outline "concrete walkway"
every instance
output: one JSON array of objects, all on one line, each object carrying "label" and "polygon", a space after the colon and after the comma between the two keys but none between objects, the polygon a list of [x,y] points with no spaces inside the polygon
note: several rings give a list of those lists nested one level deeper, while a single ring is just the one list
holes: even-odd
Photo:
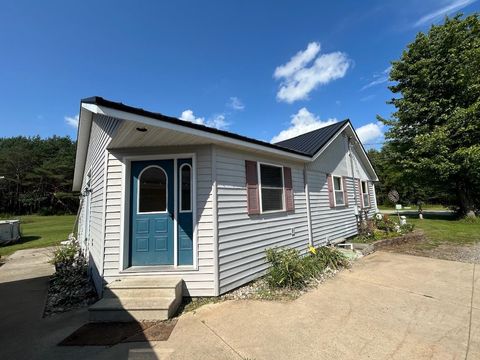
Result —
[{"label": "concrete walkway", "polygon": [[[359,261],[352,270],[344,271],[335,278],[297,300],[289,303],[246,301],[229,302],[202,307],[197,313],[184,316],[168,341],[155,345],[154,349],[161,353],[172,352],[171,358],[185,359],[189,358],[204,359],[218,358],[287,359],[464,359],[469,344],[469,359],[480,359],[480,270],[476,267],[476,288],[472,304],[472,285],[474,265],[412,256],[378,252]],[[203,340],[213,337],[218,338],[217,347],[208,346]]]},{"label": "concrete walkway", "polygon": [[[40,249],[32,253],[18,252],[9,262],[0,268],[0,322],[3,326],[0,335],[0,346],[2,359],[187,359],[375,359],[421,359],[432,358],[465,359],[468,346],[469,359],[480,359],[480,266],[471,264],[389,253],[378,252],[357,262],[353,268],[345,271],[293,302],[231,301],[207,306],[181,317],[167,342],[121,344],[111,348],[97,347],[58,347],[54,345],[87,321],[85,310],[41,319],[48,275],[52,271]],[[476,287],[473,291],[474,273]]]}]

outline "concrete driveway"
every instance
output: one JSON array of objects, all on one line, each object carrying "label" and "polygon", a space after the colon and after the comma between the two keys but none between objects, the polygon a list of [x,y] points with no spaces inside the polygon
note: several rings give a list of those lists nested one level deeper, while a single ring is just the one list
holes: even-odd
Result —
[{"label": "concrete driveway", "polygon": [[[295,301],[286,303],[251,301],[231,301],[202,307],[195,312],[181,316],[176,327],[167,342],[121,344],[110,348],[96,347],[56,347],[56,343],[86,321],[85,310],[42,320],[40,302],[45,293],[45,278],[40,276],[26,283],[22,280],[5,282],[5,275],[9,263],[0,268],[1,296],[0,320],[3,326],[0,335],[0,347],[3,359],[41,358],[100,359],[264,359],[422,359],[426,358],[465,359],[468,347],[468,359],[480,359],[480,269],[470,264],[389,253],[377,252],[357,262],[353,268],[345,271]],[[18,300],[26,296],[32,300]],[[3,291],[8,284],[10,292]]]}]

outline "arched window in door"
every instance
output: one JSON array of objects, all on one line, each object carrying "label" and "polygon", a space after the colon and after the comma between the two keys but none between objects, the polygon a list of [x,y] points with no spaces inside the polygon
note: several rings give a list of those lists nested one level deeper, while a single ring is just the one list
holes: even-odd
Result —
[{"label": "arched window in door", "polygon": [[138,209],[139,213],[164,212],[167,210],[167,187],[168,179],[164,170],[158,166],[149,166],[142,171],[139,176],[138,197]]}]

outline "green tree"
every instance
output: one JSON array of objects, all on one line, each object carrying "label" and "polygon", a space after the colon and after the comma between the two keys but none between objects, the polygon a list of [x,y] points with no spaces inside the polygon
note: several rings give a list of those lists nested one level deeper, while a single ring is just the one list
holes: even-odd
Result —
[{"label": "green tree", "polygon": [[75,152],[75,144],[70,138],[54,136],[45,140],[38,137],[24,137],[20,136],[11,138],[0,138],[0,176],[5,177],[0,180],[0,212],[21,214],[38,212],[49,213],[66,213],[75,212],[78,205],[78,195],[71,193]]},{"label": "green tree", "polygon": [[389,80],[396,82],[389,89],[399,96],[392,99],[390,103],[397,107],[390,120],[380,119],[390,127],[386,135],[389,143],[390,150],[402,175],[410,179],[412,183],[437,188],[449,193],[451,197],[451,204],[456,206],[461,214],[473,216],[480,206],[480,21],[478,13],[464,18],[460,15],[446,20],[444,24],[431,27],[428,33],[419,33],[416,38],[406,49],[399,60],[393,62]]}]

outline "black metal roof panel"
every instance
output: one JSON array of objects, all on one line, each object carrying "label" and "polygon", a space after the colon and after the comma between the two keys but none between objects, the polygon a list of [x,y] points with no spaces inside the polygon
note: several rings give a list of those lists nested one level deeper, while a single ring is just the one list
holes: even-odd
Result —
[{"label": "black metal roof panel", "polygon": [[114,109],[130,113],[148,117],[162,121],[225,136],[231,138],[240,140],[267,147],[288,152],[299,155],[311,157],[327,143],[349,120],[345,120],[298,136],[293,138],[289,139],[273,144],[222,130],[181,120],[177,118],[164,115],[160,113],[152,112],[139,108],[130,106],[119,102],[114,102],[97,96],[86,98],[81,100],[82,103],[93,104],[101,106],[105,106]]},{"label": "black metal roof panel", "polygon": [[280,142],[275,143],[275,145],[294,151],[300,152],[309,156],[313,156],[334,137],[341,128],[350,121],[348,119],[343,121],[324,127],[318,129]]},{"label": "black metal roof panel", "polygon": [[139,108],[130,106],[119,102],[114,102],[97,96],[86,98],[81,100],[82,103],[92,104],[101,106],[105,106],[114,109],[130,113],[148,117],[162,121],[212,133],[247,142],[283,151],[292,153],[297,155],[308,156],[308,155],[302,152],[273,144],[234,133],[205,126],[206,125],[197,124],[179,119],[174,117],[167,116],[160,113],[152,112]]}]

